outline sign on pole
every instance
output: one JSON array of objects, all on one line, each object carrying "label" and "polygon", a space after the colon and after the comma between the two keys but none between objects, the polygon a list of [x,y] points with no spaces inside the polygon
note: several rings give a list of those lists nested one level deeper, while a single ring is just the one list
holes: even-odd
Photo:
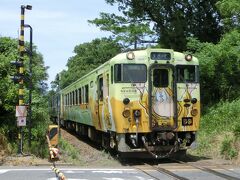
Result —
[{"label": "sign on pole", "polygon": [[17,117],[17,124],[18,128],[20,126],[26,126],[26,116],[24,117]]},{"label": "sign on pole", "polygon": [[26,117],[27,115],[27,106],[16,106],[16,117]]}]

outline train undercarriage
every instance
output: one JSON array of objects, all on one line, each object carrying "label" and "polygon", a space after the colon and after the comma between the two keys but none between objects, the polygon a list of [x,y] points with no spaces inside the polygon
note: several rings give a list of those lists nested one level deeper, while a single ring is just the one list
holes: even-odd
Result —
[{"label": "train undercarriage", "polygon": [[[78,135],[88,137],[92,141],[96,143],[104,148],[108,150],[113,150],[117,152],[121,157],[134,158],[152,158],[159,159],[173,156],[176,154],[185,155],[187,149],[191,147],[191,148],[195,146],[196,132],[184,132],[158,131],[154,131],[150,133],[125,133],[107,132],[97,131],[94,127],[85,125],[71,121],[65,121],[67,120],[59,122],[61,126],[69,130],[74,131]],[[52,121],[57,123],[57,117]]]}]

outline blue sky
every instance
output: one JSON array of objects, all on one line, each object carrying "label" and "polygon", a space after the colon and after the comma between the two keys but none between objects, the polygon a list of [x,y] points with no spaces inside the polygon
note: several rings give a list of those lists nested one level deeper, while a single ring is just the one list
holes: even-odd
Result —
[{"label": "blue sky", "polygon": [[[34,8],[30,11],[26,10],[25,15],[25,24],[30,24],[33,29],[33,43],[38,47],[38,51],[43,55],[45,64],[45,65],[50,67],[48,71],[49,77],[48,84],[53,81],[57,73],[66,68],[66,64],[69,57],[73,56],[73,50],[76,45],[86,42],[89,42],[95,38],[106,37],[110,35],[110,33],[101,31],[95,26],[88,23],[87,21],[99,17],[99,12],[117,12],[117,7],[113,7],[105,3],[105,0],[85,0],[87,1],[79,0],[0,0],[0,36],[5,36],[14,38],[18,38],[18,31],[20,27],[20,6],[30,4]],[[25,41],[29,41],[29,30],[25,28]]]}]

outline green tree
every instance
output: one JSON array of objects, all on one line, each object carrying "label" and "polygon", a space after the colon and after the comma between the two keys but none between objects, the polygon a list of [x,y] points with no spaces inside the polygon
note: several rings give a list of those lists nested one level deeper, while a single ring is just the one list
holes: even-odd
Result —
[{"label": "green tree", "polygon": [[89,21],[99,27],[100,29],[112,32],[116,38],[122,40],[124,36],[124,41],[131,43],[135,40],[141,43],[145,36],[153,37],[154,42],[156,37],[161,47],[170,48],[181,51],[186,49],[187,37],[196,37],[202,42],[210,42],[217,43],[221,37],[222,31],[220,24],[221,17],[215,5],[217,0],[202,1],[196,0],[171,0],[173,1],[165,0],[106,0],[107,3],[111,5],[117,5],[119,10],[123,15],[110,14],[106,13],[101,13],[99,18]]},{"label": "green tree", "polygon": [[[16,72],[16,68],[10,66],[10,61],[18,60],[18,40],[5,37],[0,37],[0,114],[0,133],[5,134],[13,143],[17,137],[17,125],[15,115],[15,107],[18,103],[18,85],[15,85],[9,77]],[[33,133],[33,142],[38,145],[40,151],[42,142],[38,140],[41,138],[45,141],[45,137],[43,133],[42,129],[46,129],[49,118],[47,114],[48,110],[47,105],[47,98],[43,95],[47,88],[43,82],[47,79],[48,76],[46,71],[48,67],[44,66],[43,58],[41,54],[37,52],[36,46],[34,46],[33,49],[33,100],[32,102],[33,118],[32,117],[33,132],[39,132],[37,134]],[[28,91],[29,85],[28,81],[29,75],[28,69],[29,61],[29,57],[25,56],[24,58],[25,72],[25,89],[24,93],[25,95],[24,99],[26,104],[28,104]],[[28,48],[29,43],[26,43],[26,48]],[[38,155],[42,155],[40,152]],[[41,134],[41,136],[38,135]]]},{"label": "green tree", "polygon": [[240,48],[240,31],[234,30],[224,35],[219,43],[215,45],[211,43],[202,43],[196,39],[189,39],[188,47],[190,51],[194,52],[199,59],[200,63],[200,72],[202,100],[203,100],[204,104],[214,103],[220,100],[232,100],[238,98],[240,95]]},{"label": "green tree", "polygon": [[87,43],[85,43],[75,46],[74,50],[75,56],[69,58],[67,64],[68,70],[63,70],[56,78],[52,85],[60,85],[61,88],[63,88],[80,78],[87,73],[105,62],[117,54],[121,51],[121,46],[111,39],[109,38],[103,38],[101,39],[96,39],[91,42]]},{"label": "green tree", "polygon": [[221,1],[217,2],[217,6],[220,11],[221,14],[223,18],[223,22],[225,26],[224,26],[226,31],[233,30],[231,29],[238,28],[239,30],[240,26],[240,5],[239,0],[219,0]]}]

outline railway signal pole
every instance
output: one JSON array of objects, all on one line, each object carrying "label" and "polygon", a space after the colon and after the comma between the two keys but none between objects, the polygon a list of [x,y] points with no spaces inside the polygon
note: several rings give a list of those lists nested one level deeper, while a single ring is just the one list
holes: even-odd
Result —
[{"label": "railway signal pole", "polygon": [[31,145],[31,133],[32,119],[31,121],[32,115],[32,105],[31,107],[32,99],[32,87],[33,89],[32,84],[32,64],[33,54],[32,39],[33,31],[31,26],[27,24],[26,24],[23,26],[30,29],[30,41],[29,58],[30,58],[29,61],[29,95],[28,112],[28,129],[29,133],[28,136],[28,145],[30,149]]},{"label": "railway signal pole", "polygon": [[25,9],[30,10],[32,9],[32,6],[28,5],[24,6],[25,5],[21,5],[21,15],[20,28],[19,49],[19,59],[20,60],[11,62],[12,65],[15,65],[18,71],[17,75],[15,75],[11,78],[14,82],[19,84],[18,97],[18,106],[16,106],[17,125],[19,126],[19,132],[18,136],[19,142],[18,150],[18,154],[23,154],[23,126],[26,126],[26,111],[27,107],[24,102],[24,55],[26,51],[25,52],[24,41],[24,28],[25,26],[24,21]]}]

